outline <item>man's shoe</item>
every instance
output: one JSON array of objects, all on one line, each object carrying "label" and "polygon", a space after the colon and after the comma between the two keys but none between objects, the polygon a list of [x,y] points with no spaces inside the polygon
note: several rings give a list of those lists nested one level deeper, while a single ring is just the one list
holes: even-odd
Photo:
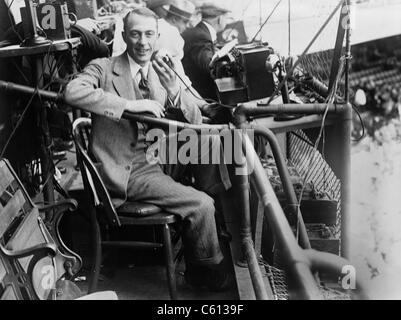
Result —
[{"label": "man's shoe", "polygon": [[189,285],[200,288],[205,287],[211,291],[218,292],[224,291],[228,289],[231,284],[232,277],[231,276],[222,263],[221,262],[218,266],[212,267],[192,266],[188,268],[185,273],[185,280]]},{"label": "man's shoe", "polygon": [[206,286],[210,291],[219,292],[228,290],[232,283],[232,277],[230,272],[224,267],[223,263],[220,263],[218,267],[215,269],[211,269],[210,273],[207,276]]},{"label": "man's shoe", "polygon": [[191,265],[192,266],[187,266],[187,268],[184,275],[186,283],[194,287],[202,287],[204,284],[204,278],[207,271],[208,270],[204,267],[197,266]]}]

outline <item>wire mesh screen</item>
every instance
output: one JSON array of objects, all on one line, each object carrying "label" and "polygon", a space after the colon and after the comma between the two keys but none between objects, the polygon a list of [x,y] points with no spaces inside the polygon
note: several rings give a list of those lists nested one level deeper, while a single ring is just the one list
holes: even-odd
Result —
[{"label": "wire mesh screen", "polygon": [[302,130],[299,130],[289,134],[289,143],[288,154],[289,158],[295,167],[305,183],[309,184],[314,188],[314,193],[320,197],[337,201],[337,215],[336,224],[333,228],[333,233],[336,237],[340,237],[341,215],[341,182],[334,173],[330,166],[325,160],[320,152],[314,148],[314,144]]},{"label": "wire mesh screen", "polygon": [[[334,50],[326,50],[319,52],[310,54],[300,58],[300,63],[299,65],[304,77],[312,77],[318,80],[328,88],[330,80],[331,67],[334,55]],[[336,90],[336,95],[340,98],[344,98],[345,88],[345,80],[344,73],[340,73],[338,84]],[[326,101],[323,98],[322,101]]]},{"label": "wire mesh screen", "polygon": [[286,273],[284,271],[272,266],[265,264],[266,272],[272,291],[274,299],[277,300],[289,300],[288,286]]},{"label": "wire mesh screen", "polygon": [[[276,267],[269,265],[265,262],[262,263],[265,267],[267,276],[272,290],[274,300],[289,300],[291,295],[290,293],[290,289],[288,285],[288,279],[285,271]],[[320,285],[318,287],[322,296],[322,300],[352,300],[349,294],[324,286]]]}]

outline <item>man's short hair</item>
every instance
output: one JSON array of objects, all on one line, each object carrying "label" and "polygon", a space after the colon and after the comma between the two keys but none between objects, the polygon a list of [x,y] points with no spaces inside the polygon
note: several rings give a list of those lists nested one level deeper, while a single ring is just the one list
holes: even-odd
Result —
[{"label": "man's short hair", "polygon": [[145,17],[154,18],[156,22],[157,30],[158,28],[158,21],[159,17],[151,10],[149,8],[143,7],[138,7],[140,8],[136,8],[127,13],[123,19],[123,25],[124,31],[126,31],[126,27],[129,19],[131,15],[135,14],[141,16]]}]

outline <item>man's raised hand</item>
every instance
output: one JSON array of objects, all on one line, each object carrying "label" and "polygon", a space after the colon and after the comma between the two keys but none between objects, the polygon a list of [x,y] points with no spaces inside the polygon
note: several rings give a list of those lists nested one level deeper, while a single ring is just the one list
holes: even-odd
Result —
[{"label": "man's raised hand", "polygon": [[174,71],[176,66],[172,57],[168,53],[163,57],[167,57],[169,61],[170,66],[164,61],[162,56],[156,54],[152,62],[152,66],[158,75],[162,85],[166,90],[170,98],[174,99],[178,95],[180,88],[179,84],[177,80],[177,77]]}]

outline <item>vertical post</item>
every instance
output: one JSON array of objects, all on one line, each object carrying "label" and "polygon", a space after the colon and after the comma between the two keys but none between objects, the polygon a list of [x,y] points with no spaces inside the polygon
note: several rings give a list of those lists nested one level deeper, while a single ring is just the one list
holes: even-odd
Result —
[{"label": "vertical post", "polygon": [[333,87],[337,74],[339,71],[341,57],[343,48],[345,31],[345,27],[344,23],[347,18],[347,0],[341,0],[342,4],[341,9],[339,21],[335,46],[331,66],[329,83],[328,88],[328,92],[330,93]]},{"label": "vertical post", "polygon": [[[351,24],[348,24],[346,31],[346,50],[345,73],[345,92],[346,108],[342,115],[341,133],[342,149],[343,168],[341,168],[341,205],[342,209],[341,224],[341,254],[345,259],[350,259],[350,239],[351,217],[351,140],[352,112],[352,107],[350,103],[349,82],[350,63],[351,55]],[[349,19],[351,19],[350,8],[350,0],[346,0],[346,3],[348,11]]]},{"label": "vertical post", "polygon": [[347,104],[350,103],[350,92],[349,84],[350,62],[351,57],[352,59],[351,50],[351,26],[353,22],[353,21],[350,20],[352,19],[351,10],[350,0],[346,0],[347,11],[348,17],[348,25],[343,27],[345,28],[346,26],[346,44],[345,75],[345,100]]},{"label": "vertical post", "polygon": [[163,225],[163,232],[164,248],[166,268],[166,273],[169,291],[171,300],[177,300],[177,292],[175,272],[175,265],[174,261],[172,244],[171,240],[170,229],[168,224],[164,224],[166,225]]},{"label": "vertical post", "polygon": [[[262,0],[259,0],[259,26],[261,30],[263,24],[262,21]],[[262,34],[260,38],[261,40],[262,42]]]},{"label": "vertical post", "polygon": [[288,0],[288,57],[292,56],[291,55],[291,0]]},{"label": "vertical post", "polygon": [[[234,147],[234,152],[244,153],[241,156],[243,163],[236,165],[235,179],[240,193],[239,198],[242,213],[241,220],[241,231],[240,229],[241,245],[242,249],[247,262],[250,275],[256,299],[259,300],[268,300],[268,295],[263,279],[252,239],[249,195],[250,191],[249,180],[249,175],[248,171],[253,164],[252,163],[248,164],[246,158],[250,142],[246,132],[242,132],[239,140],[242,145],[242,149],[237,145]],[[234,135],[239,135],[240,133],[234,130]],[[237,159],[236,154],[233,159]]]},{"label": "vertical post", "polygon": [[[51,139],[47,119],[47,112],[45,104],[41,105],[40,101],[36,98],[35,105],[37,113],[39,129],[40,141],[40,155],[43,184],[43,193],[44,203],[49,204],[54,203],[54,199],[53,172],[51,162],[52,161],[51,154]],[[33,79],[37,88],[43,88],[44,80],[42,75],[43,69],[43,61],[41,55],[35,55],[33,58],[33,72],[34,76]]]},{"label": "vertical post", "polygon": [[340,129],[341,127],[339,138],[341,142],[341,157],[343,160],[343,164],[340,169],[341,191],[341,256],[347,259],[350,259],[350,235],[351,213],[351,183],[350,179],[351,173],[351,136],[352,114],[352,108],[350,104],[347,104],[346,110],[342,115]]}]

